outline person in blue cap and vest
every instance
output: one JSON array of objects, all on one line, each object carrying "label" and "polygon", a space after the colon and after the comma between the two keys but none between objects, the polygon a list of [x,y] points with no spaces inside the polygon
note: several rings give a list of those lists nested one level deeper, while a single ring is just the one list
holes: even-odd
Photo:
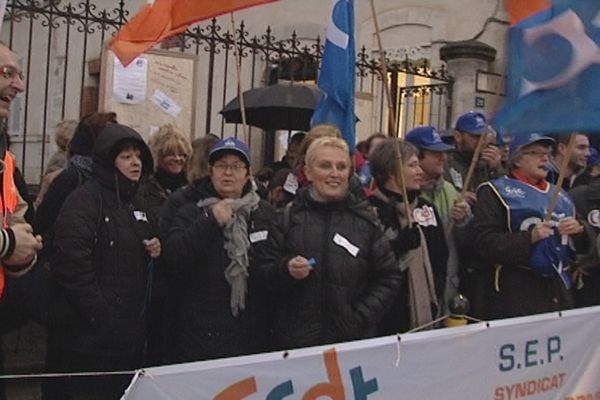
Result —
[{"label": "person in blue cap and vest", "polygon": [[424,175],[423,182],[420,189],[420,196],[432,204],[438,213],[445,231],[448,232],[450,221],[454,221],[456,226],[453,230],[453,234],[446,238],[449,253],[446,282],[446,287],[444,293],[444,304],[446,304],[459,293],[459,260],[456,243],[466,240],[466,227],[472,218],[471,207],[464,199],[460,199],[460,194],[452,184],[444,179],[443,175],[448,152],[454,149],[454,146],[444,143],[438,131],[432,126],[419,126],[408,132],[405,139],[419,149],[419,162]]},{"label": "person in blue cap and vest", "polygon": [[169,360],[177,362],[196,361],[234,356],[265,351],[267,338],[266,311],[256,279],[254,257],[257,247],[264,245],[275,216],[273,208],[258,196],[252,181],[250,150],[244,142],[232,137],[227,137],[214,144],[209,152],[209,176],[198,179],[173,195],[172,199],[180,204],[169,224],[168,231],[161,231],[165,241],[164,261],[173,275],[172,288],[176,304],[174,322],[172,329],[173,345]]},{"label": "person in blue cap and vest", "polygon": [[583,225],[575,219],[575,208],[568,194],[561,189],[556,206],[549,221],[544,220],[556,187],[546,181],[554,139],[531,132],[531,134],[514,136],[510,149],[509,174],[481,185],[477,193],[478,200],[474,208],[474,246],[482,260],[492,264],[486,280],[488,299],[488,318],[506,318],[567,309],[574,305],[570,290],[571,282],[567,269],[574,256],[571,238],[584,232]]}]

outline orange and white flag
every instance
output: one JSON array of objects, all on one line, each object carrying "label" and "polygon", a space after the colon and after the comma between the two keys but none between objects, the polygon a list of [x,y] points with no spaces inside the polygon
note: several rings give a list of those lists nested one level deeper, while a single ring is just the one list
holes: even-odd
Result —
[{"label": "orange and white flag", "polygon": [[113,39],[110,46],[123,65],[127,65],[138,56],[166,38],[185,31],[191,24],[221,15],[246,8],[277,1],[279,0],[155,0],[153,4],[146,4],[133,18],[130,22],[123,26]]}]

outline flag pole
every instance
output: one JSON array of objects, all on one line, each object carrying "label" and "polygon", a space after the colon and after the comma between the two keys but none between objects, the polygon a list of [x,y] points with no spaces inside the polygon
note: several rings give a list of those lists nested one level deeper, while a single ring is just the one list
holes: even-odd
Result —
[{"label": "flag pole", "polygon": [[[463,200],[470,184],[477,162],[479,161],[480,155],[486,142],[487,134],[482,134],[479,139],[466,176],[459,198],[459,200]],[[493,110],[496,110],[499,104],[501,96],[500,95],[502,80],[505,71],[505,67],[502,67],[499,79],[496,84],[495,90]],[[455,220],[451,218],[446,234],[446,239],[450,238],[455,225]]]},{"label": "flag pole", "polygon": [[[466,194],[470,183],[474,174],[474,171],[484,146],[486,145],[487,139],[487,134],[482,134],[479,138],[477,145],[470,164],[464,181],[463,186],[458,199],[461,201],[464,200]],[[446,234],[446,239],[450,238],[456,223],[454,219],[451,219],[448,226]]]},{"label": "flag pole", "polygon": [[380,30],[377,18],[374,0],[370,0],[372,16],[374,22],[375,30],[380,57],[380,66],[382,77],[382,82],[384,86],[388,108],[388,122],[389,136],[393,136],[397,143],[394,147],[395,153],[395,157],[398,161],[398,164],[396,174],[396,179],[401,187],[405,212],[409,228],[412,225],[413,221],[410,208],[405,181],[402,172],[402,166],[403,162],[402,155],[399,148],[398,136],[394,125],[390,126],[389,120],[395,116],[393,108],[390,89],[388,85],[388,74],[384,51],[382,43]]},{"label": "flag pole", "polygon": [[558,180],[556,184],[556,187],[553,193],[550,204],[545,217],[546,222],[550,221],[553,212],[557,204],[559,195],[562,187],[563,182],[565,178],[565,173],[572,154],[575,143],[575,138],[576,134],[572,133],[569,139],[567,150],[564,158],[561,163],[560,168]]},{"label": "flag pole", "polygon": [[[395,112],[394,114],[391,96],[391,91],[387,83],[388,81],[388,75],[387,66],[385,58],[385,55],[382,44],[380,30],[376,14],[374,0],[370,0],[371,10],[374,23],[376,36],[380,57],[380,71],[382,75],[382,82],[385,88],[385,92],[388,109],[388,128],[390,125],[389,120],[394,118]],[[391,136],[397,137],[395,126],[391,126],[390,135]]]},{"label": "flag pole", "polygon": [[230,20],[232,32],[233,42],[233,46],[236,64],[237,86],[238,97],[240,106],[240,111],[242,119],[242,123],[243,141],[249,145],[248,129],[246,117],[246,112],[241,83],[241,58],[238,50],[236,41],[237,37],[236,32],[234,16],[233,11],[230,14]]}]

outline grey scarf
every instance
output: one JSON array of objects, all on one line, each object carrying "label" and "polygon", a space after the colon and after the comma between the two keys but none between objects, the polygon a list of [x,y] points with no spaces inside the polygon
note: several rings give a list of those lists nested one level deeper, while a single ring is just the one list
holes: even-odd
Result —
[{"label": "grey scarf", "polygon": [[[241,198],[234,200],[232,206],[233,212],[233,216],[223,229],[223,233],[225,238],[224,248],[231,261],[226,268],[224,273],[227,281],[231,287],[230,305],[232,314],[237,317],[240,311],[244,311],[247,289],[247,281],[249,274],[249,263],[248,250],[250,246],[250,242],[248,238],[248,222],[250,218],[250,214],[257,208],[260,198],[256,192],[252,190]],[[197,203],[198,207],[208,207],[222,200],[215,198],[208,198]]]},{"label": "grey scarf", "polygon": [[[399,267],[401,271],[407,271],[408,284],[409,290],[409,298],[410,328],[413,329],[427,324],[433,321],[432,307],[439,309],[434,283],[433,274],[426,239],[420,225],[417,225],[420,237],[420,246],[407,252],[398,259]],[[408,226],[404,205],[402,202],[396,202],[397,215],[401,227],[404,228]],[[389,204],[391,203],[390,199],[378,189],[374,192],[374,196]],[[415,208],[417,200],[417,198],[410,206],[411,211]]]}]

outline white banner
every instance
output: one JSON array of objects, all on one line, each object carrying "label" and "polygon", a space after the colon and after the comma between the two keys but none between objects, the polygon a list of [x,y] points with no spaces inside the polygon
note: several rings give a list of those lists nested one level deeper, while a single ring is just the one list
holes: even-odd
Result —
[{"label": "white banner", "polygon": [[129,400],[168,399],[213,399],[217,400],[262,399],[270,400],[289,399],[373,400],[378,399],[483,399],[504,400],[527,399],[600,400],[600,307],[549,314],[481,323],[460,327],[325,346],[243,357],[146,369],[137,374],[123,398]]}]

